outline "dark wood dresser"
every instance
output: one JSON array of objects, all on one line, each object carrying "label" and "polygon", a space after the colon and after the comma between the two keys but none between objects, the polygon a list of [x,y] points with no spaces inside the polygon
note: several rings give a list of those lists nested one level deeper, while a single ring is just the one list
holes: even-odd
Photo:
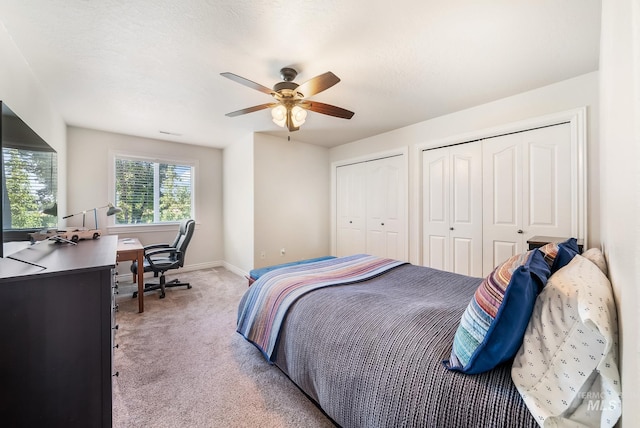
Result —
[{"label": "dark wood dresser", "polygon": [[74,245],[42,241],[0,260],[0,420],[4,426],[19,427],[112,427],[112,411],[113,344],[115,329],[115,302],[114,297],[117,236],[104,236],[98,239],[81,241]]}]

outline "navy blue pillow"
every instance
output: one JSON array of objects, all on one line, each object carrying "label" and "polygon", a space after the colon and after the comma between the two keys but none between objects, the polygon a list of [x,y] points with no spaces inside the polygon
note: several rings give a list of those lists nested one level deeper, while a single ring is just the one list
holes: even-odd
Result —
[{"label": "navy blue pillow", "polygon": [[540,251],[535,249],[525,253],[516,255],[499,265],[479,285],[462,317],[454,338],[450,359],[442,362],[447,369],[468,374],[475,374],[489,371],[514,356],[520,347],[538,294],[545,285],[550,274],[549,267]]},{"label": "navy blue pillow", "polygon": [[570,238],[565,241],[560,243],[549,243],[541,247],[540,250],[543,253],[545,260],[549,266],[552,274],[568,264],[572,260],[575,255],[579,254],[579,250],[576,238]]}]

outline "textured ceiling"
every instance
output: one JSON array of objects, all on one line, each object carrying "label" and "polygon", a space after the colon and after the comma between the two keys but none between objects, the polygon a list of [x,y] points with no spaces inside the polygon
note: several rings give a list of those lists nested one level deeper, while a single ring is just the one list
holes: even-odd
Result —
[{"label": "textured ceiling", "polygon": [[299,71],[298,84],[329,70],[343,81],[312,98],[356,112],[350,121],[311,112],[301,130],[291,134],[292,139],[330,147],[377,134],[556,82],[599,69],[600,1],[588,0],[383,0],[0,0],[0,19],[63,119],[71,125],[147,137],[223,148],[258,131],[282,137],[290,134],[271,122],[268,109],[229,119],[225,113],[272,101],[269,96],[219,76],[221,72],[232,72],[270,88],[280,79],[279,69],[291,65]]}]

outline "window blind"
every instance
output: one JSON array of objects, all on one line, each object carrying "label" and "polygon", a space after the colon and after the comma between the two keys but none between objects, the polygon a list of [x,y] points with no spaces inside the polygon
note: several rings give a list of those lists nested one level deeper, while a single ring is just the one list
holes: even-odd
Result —
[{"label": "window blind", "polygon": [[[2,147],[2,153],[4,182],[3,203],[3,230],[38,229],[57,226],[57,215],[50,210],[55,206],[57,191],[57,156],[55,152],[12,147]],[[50,214],[44,213],[47,208]]]},{"label": "window blind", "polygon": [[116,216],[116,224],[142,224],[178,221],[188,218],[193,218],[192,212],[193,186],[193,166],[120,157],[115,157],[115,204],[123,211]]}]

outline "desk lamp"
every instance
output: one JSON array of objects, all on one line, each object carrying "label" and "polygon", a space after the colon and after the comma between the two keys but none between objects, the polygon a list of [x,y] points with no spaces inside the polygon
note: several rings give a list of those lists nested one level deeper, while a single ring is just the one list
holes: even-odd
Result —
[{"label": "desk lamp", "polygon": [[94,208],[77,213],[64,216],[62,219],[66,219],[74,216],[82,214],[83,218],[82,227],[85,227],[85,223],[86,215],[87,211],[94,210],[94,215],[95,229],[98,229],[97,210],[100,209],[108,208],[106,215],[111,216],[116,214],[122,212],[122,209],[117,207],[110,203],[106,204],[108,205]]}]

